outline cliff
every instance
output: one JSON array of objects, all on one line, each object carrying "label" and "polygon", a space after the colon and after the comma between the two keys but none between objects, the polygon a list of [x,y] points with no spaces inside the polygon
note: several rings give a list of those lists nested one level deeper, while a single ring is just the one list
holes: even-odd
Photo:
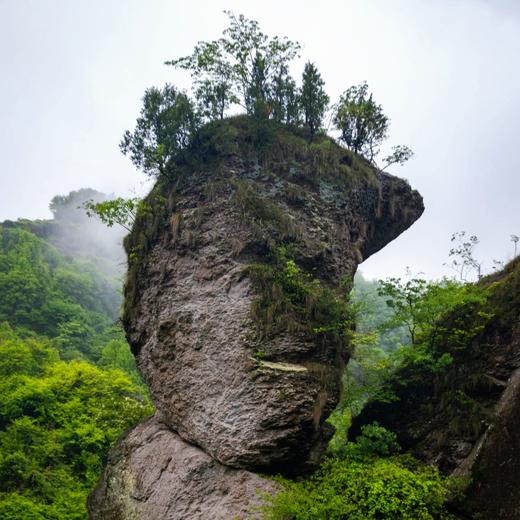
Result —
[{"label": "cliff", "polygon": [[[454,510],[464,518],[499,519],[509,520],[520,517],[520,498],[517,487],[520,476],[520,440],[518,433],[520,426],[520,259],[516,258],[501,272],[483,279],[478,285],[487,296],[485,303],[463,305],[444,318],[443,328],[448,332],[437,339],[434,347],[438,356],[448,353],[453,359],[452,363],[439,373],[424,372],[411,374],[410,367],[392,377],[391,387],[398,399],[391,403],[374,402],[369,404],[355,420],[351,431],[354,438],[362,425],[376,421],[396,433],[400,444],[424,462],[436,465],[445,474],[464,478],[468,485],[465,499],[453,505]],[[465,339],[462,343],[456,340],[457,336]]]},{"label": "cliff", "polygon": [[317,466],[333,430],[325,421],[340,399],[342,370],[349,357],[349,311],[344,301],[358,264],[403,232],[423,213],[422,197],[399,178],[375,172],[366,162],[322,136],[310,144],[303,136],[276,125],[257,125],[244,116],[210,124],[202,130],[195,147],[170,181],[160,180],[146,201],[150,209],[138,218],[126,242],[129,264],[123,319],[127,337],[157,409],[156,416],[124,436],[113,450],[105,474],[90,498],[89,507],[92,519],[155,518],[248,518],[255,515],[256,489],[273,492],[277,486],[253,472],[300,474]]}]

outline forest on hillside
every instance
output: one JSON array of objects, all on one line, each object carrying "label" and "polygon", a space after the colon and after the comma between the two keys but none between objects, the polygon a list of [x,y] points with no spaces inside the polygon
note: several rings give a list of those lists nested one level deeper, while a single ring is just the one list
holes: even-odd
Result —
[{"label": "forest on hillside", "polygon": [[[21,221],[0,223],[0,518],[7,519],[86,519],[86,496],[97,480],[103,468],[108,450],[124,430],[152,412],[147,391],[139,376],[118,320],[120,301],[120,280],[113,274],[122,270],[103,248],[95,257],[85,237],[92,233],[98,234],[99,228],[77,209],[77,197],[93,196],[91,189],[64,199],[54,198],[55,219],[48,221]],[[72,242],[66,238],[73,234],[84,239]],[[99,244],[110,243],[111,234],[102,228],[108,240]],[[111,245],[111,252],[120,247],[115,240]]]}]

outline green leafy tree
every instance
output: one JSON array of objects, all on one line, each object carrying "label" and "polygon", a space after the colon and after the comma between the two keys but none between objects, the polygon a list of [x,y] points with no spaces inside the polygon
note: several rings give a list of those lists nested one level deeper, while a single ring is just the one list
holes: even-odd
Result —
[{"label": "green leafy tree", "polygon": [[[393,367],[388,379],[390,386],[396,382],[400,386],[422,381],[445,372],[453,362],[453,356],[458,350],[467,348],[468,342],[483,330],[492,315],[483,310],[487,297],[487,291],[478,285],[470,284],[462,284],[453,280],[444,279],[440,282],[430,282],[417,278],[405,280],[391,278],[381,283],[381,294],[388,298],[387,303],[395,313],[386,325],[393,327],[397,324],[404,324],[410,333],[411,344],[400,348],[395,353]],[[471,323],[459,322],[452,316],[465,315],[474,307],[483,309],[477,314],[479,318]]]},{"label": "green leafy tree", "polygon": [[399,324],[404,325],[408,331],[411,342],[414,346],[424,341],[433,346],[444,327],[443,318],[461,305],[473,302],[481,304],[485,301],[486,297],[485,291],[474,285],[466,285],[453,280],[444,279],[439,282],[430,281],[420,278],[409,278],[405,280],[398,278],[390,278],[380,282],[380,294],[386,298],[387,304],[392,310],[394,314],[382,327],[394,327]]},{"label": "green leafy tree", "polygon": [[148,175],[155,176],[168,175],[168,166],[182,158],[184,150],[190,145],[194,136],[200,125],[200,117],[195,108],[194,104],[186,93],[177,90],[174,86],[167,84],[161,89],[153,87],[145,91],[141,113],[136,122],[136,126],[133,132],[126,131],[120,144],[120,148],[123,154],[129,155],[134,165]]},{"label": "green leafy tree", "polygon": [[116,291],[106,279],[88,264],[75,261],[61,254],[51,245],[31,233],[21,229],[0,227],[0,321],[7,321],[15,329],[21,329],[51,338],[67,358],[76,357],[96,360],[101,346],[115,336],[122,337],[122,330],[113,331],[113,324],[118,315],[120,299]]},{"label": "green leafy tree", "polygon": [[381,144],[387,136],[388,132],[389,120],[383,112],[382,107],[375,102],[372,95],[368,90],[368,84],[365,82],[358,86],[352,86],[343,93],[334,108],[333,121],[336,127],[340,132],[341,138],[348,148],[372,162],[378,153]]},{"label": "green leafy tree", "polygon": [[268,89],[266,73],[266,65],[264,57],[257,51],[252,67],[252,71],[250,84],[246,92],[245,101],[247,114],[260,119],[264,119],[268,118],[270,109],[268,103]]},{"label": "green leafy tree", "polygon": [[96,202],[92,200],[85,202],[83,205],[89,217],[97,216],[103,223],[110,227],[116,224],[120,226],[127,231],[130,232],[133,224],[138,215],[142,215],[147,213],[151,210],[141,198],[131,198],[127,199],[119,197],[117,198],[100,202]]},{"label": "green leafy tree", "polygon": [[270,38],[260,30],[259,23],[242,15],[237,16],[229,11],[225,11],[229,19],[229,25],[220,39],[210,42],[199,42],[191,55],[168,61],[166,64],[190,71],[196,91],[205,94],[198,97],[212,99],[207,94],[217,88],[220,94],[219,111],[208,110],[212,115],[216,113],[222,118],[227,107],[231,104],[235,103],[240,105],[253,115],[265,116],[267,95],[271,83],[282,65],[286,65],[297,55],[300,48],[298,43],[277,36]]},{"label": "green leafy tree", "polygon": [[229,92],[230,88],[228,83],[221,81],[213,82],[207,78],[198,82],[195,89],[195,98],[197,102],[198,111],[201,116],[205,120],[209,121],[217,119],[224,119],[225,112],[228,109],[233,98]]},{"label": "green leafy tree", "polygon": [[408,147],[404,145],[399,145],[392,147],[392,153],[383,159],[383,164],[379,171],[382,173],[384,171],[389,167],[394,164],[403,165],[414,156],[414,152]]},{"label": "green leafy tree", "polygon": [[118,369],[123,371],[131,380],[136,386],[141,387],[145,394],[147,391],[137,370],[136,366],[135,359],[129,348],[128,343],[122,338],[120,339],[112,339],[102,348],[99,362],[99,366],[106,369]]},{"label": "green leafy tree", "polygon": [[271,115],[275,121],[294,126],[298,125],[301,121],[301,109],[299,99],[299,95],[296,83],[293,78],[289,75],[287,66],[282,64],[273,78],[271,85],[270,94]]},{"label": "green leafy tree", "polygon": [[321,126],[329,101],[329,97],[324,90],[324,82],[319,72],[314,64],[307,62],[304,68],[302,79],[302,84],[300,92],[300,102],[305,123],[305,125],[310,129],[311,141],[316,132]]},{"label": "green leafy tree", "polygon": [[24,363],[13,363],[9,373],[0,380],[0,518],[26,518],[25,511],[32,511],[34,518],[86,518],[86,496],[100,475],[110,447],[124,430],[152,412],[150,405],[140,397],[137,387],[119,370],[102,370],[82,361],[65,362],[57,360],[57,351],[33,339],[29,343],[12,333],[10,339],[0,338],[0,354],[6,348],[12,351],[16,342],[25,359]]},{"label": "green leafy tree", "polygon": [[393,316],[386,322],[385,327],[394,327],[402,323],[407,329],[412,344],[416,344],[418,340],[417,337],[419,331],[426,321],[432,321],[428,317],[435,319],[435,315],[430,315],[429,310],[431,309],[426,308],[425,299],[428,289],[428,282],[420,278],[411,278],[404,281],[399,278],[388,278],[390,279],[380,281],[379,290],[379,294],[387,298],[386,303],[393,311]]}]

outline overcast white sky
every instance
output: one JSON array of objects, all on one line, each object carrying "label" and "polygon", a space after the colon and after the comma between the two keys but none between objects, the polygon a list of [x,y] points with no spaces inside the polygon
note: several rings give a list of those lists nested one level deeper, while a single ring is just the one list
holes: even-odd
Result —
[{"label": "overcast white sky", "polygon": [[482,239],[476,253],[490,269],[492,258],[503,259],[512,256],[511,234],[520,234],[519,208],[520,176],[517,171],[520,134],[520,0],[348,0],[313,2],[269,0],[254,1],[220,0],[0,0],[0,219],[47,218],[50,198],[84,186],[124,195],[145,190],[144,178],[117,149],[123,130],[133,127],[145,88],[168,81],[187,87],[186,76],[163,65],[164,60],[189,53],[196,41],[216,38],[226,25],[225,8],[258,20],[266,33],[285,35],[304,44],[302,59],[316,62],[333,101],[348,86],[367,80],[377,100],[392,120],[389,144],[408,144],[417,154],[412,162],[392,172],[407,178],[425,199],[426,211],[422,218],[408,231],[360,267],[368,278],[402,274],[406,265],[433,278],[448,272],[445,267],[452,233],[464,229]]}]

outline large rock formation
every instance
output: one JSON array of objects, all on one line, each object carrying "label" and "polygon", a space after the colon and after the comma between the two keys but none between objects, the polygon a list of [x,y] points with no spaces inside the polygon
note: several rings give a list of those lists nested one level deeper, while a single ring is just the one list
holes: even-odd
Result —
[{"label": "large rock formation", "polygon": [[[454,361],[439,373],[425,372],[410,379],[410,373],[398,373],[394,379],[393,388],[399,400],[389,403],[373,402],[356,418],[349,434],[356,435],[362,425],[377,421],[397,434],[399,443],[424,462],[435,465],[445,474],[466,478],[469,484],[464,500],[453,504],[454,509],[465,518],[498,519],[509,520],[520,518],[520,496],[518,489],[520,473],[520,341],[520,258],[516,258],[501,272],[482,280],[478,285],[489,294],[483,304],[467,303],[445,318],[444,329],[434,346],[438,356],[449,352]],[[462,344],[456,338],[469,336]]]},{"label": "large rock formation", "polygon": [[[129,264],[124,321],[127,336],[157,409],[156,419],[147,426],[140,425],[115,447],[106,473],[90,501],[91,518],[135,518],[204,518],[183,504],[183,487],[189,486],[200,499],[196,504],[224,503],[230,508],[222,518],[243,517],[243,501],[220,500],[214,495],[240,481],[243,489],[270,487],[271,483],[242,470],[298,474],[317,465],[333,429],[325,421],[340,399],[340,373],[349,354],[342,297],[348,288],[358,264],[408,228],[423,212],[422,198],[404,181],[386,174],[377,174],[366,163],[325,138],[312,144],[282,128],[267,134],[241,117],[209,128],[201,138],[192,162],[177,173],[176,181],[157,185],[147,200],[153,210],[139,219],[127,241]],[[214,484],[214,494],[182,479],[183,470]],[[159,450],[168,461],[168,473],[157,475],[157,467],[147,461]],[[178,460],[185,451],[195,455]],[[150,493],[151,482],[158,491]]]}]

